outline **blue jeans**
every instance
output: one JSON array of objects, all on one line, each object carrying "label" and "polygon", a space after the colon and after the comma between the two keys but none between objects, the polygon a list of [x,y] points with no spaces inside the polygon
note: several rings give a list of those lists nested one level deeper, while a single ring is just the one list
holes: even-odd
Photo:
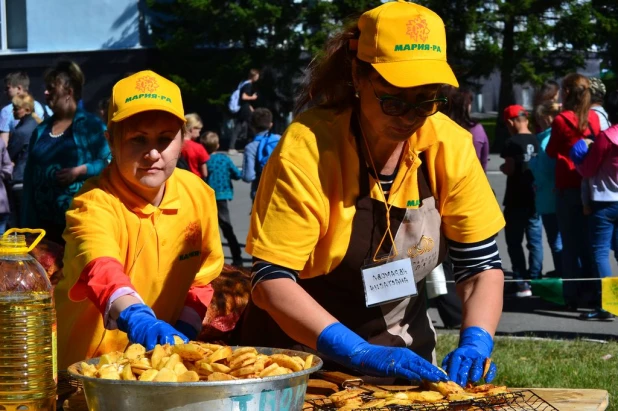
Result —
[{"label": "blue jeans", "polygon": [[[618,259],[616,252],[618,243],[618,202],[591,202],[593,212],[589,219],[590,241],[592,254],[594,275],[599,278],[603,278],[612,276],[611,267],[609,261],[610,248],[614,249],[616,258]],[[600,282],[595,284],[597,300],[594,302],[597,307],[601,307],[601,291]]]},{"label": "blue jeans", "polygon": [[[556,212],[563,245],[562,260],[562,277],[566,279],[575,278],[589,278],[593,276],[587,225],[587,219],[583,212],[580,189],[563,189],[557,191]],[[565,301],[569,304],[575,304],[582,305],[594,298],[594,286],[590,281],[578,282],[566,281],[563,286]]]},{"label": "blue jeans", "polygon": [[[541,277],[542,271],[543,252],[542,243],[542,225],[540,217],[535,212],[533,208],[527,208],[505,207],[504,211],[504,215],[506,223],[505,232],[508,253],[511,260],[514,279],[537,279]],[[529,255],[528,263],[529,269],[526,269],[526,261],[522,245],[524,237],[525,233]]]},{"label": "blue jeans", "polygon": [[562,247],[563,249],[562,241],[558,225],[558,220],[555,212],[550,214],[545,214],[541,215],[542,222],[544,227],[547,239],[551,252],[555,270],[561,277],[562,273]]}]

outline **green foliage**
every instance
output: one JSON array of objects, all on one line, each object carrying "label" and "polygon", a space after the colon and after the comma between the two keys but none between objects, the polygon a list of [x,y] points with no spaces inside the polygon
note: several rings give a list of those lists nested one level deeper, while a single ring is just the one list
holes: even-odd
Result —
[{"label": "green foliage", "polygon": [[[258,104],[280,112],[290,111],[303,70],[311,59],[319,54],[328,37],[349,20],[382,3],[378,0],[146,0],[151,11],[149,18],[154,22],[153,37],[162,57],[159,69],[176,80],[181,85],[185,98],[193,105],[216,105],[221,107],[252,66],[264,69],[258,92]],[[496,70],[501,71],[503,84],[500,94],[500,106],[511,104],[513,83],[539,84],[550,78],[558,78],[583,66],[590,50],[596,43],[608,67],[618,72],[618,5],[615,0],[457,0],[417,0],[422,4],[436,11],[443,17],[447,31],[448,58],[462,85],[474,86]]]}]

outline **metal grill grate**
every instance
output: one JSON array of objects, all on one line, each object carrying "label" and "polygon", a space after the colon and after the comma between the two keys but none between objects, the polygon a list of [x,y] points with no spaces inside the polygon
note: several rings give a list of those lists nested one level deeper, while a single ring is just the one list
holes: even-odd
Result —
[{"label": "metal grill grate", "polygon": [[[414,411],[418,410],[443,411],[476,410],[481,411],[490,410],[513,411],[559,411],[533,392],[529,390],[503,394],[471,400],[452,402],[448,403],[444,402],[428,404],[400,405],[391,405],[380,408],[358,408],[359,411]],[[334,411],[338,409],[329,399],[324,400],[308,400],[302,411]],[[374,399],[370,393],[361,396],[366,401]]]}]

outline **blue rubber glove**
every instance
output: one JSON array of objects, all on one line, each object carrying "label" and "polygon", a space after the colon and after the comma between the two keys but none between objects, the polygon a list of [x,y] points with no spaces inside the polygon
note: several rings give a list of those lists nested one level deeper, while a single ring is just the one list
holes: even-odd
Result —
[{"label": "blue rubber glove", "polygon": [[187,337],[188,337],[189,340],[194,341],[197,339],[199,331],[193,327],[193,326],[186,322],[181,320],[177,320],[176,324],[175,322],[174,328],[180,332]]},{"label": "blue rubber glove", "polygon": [[121,312],[117,320],[118,329],[127,333],[130,343],[138,343],[144,346],[148,350],[153,350],[156,344],[174,344],[174,336],[177,335],[186,342],[190,341],[187,337],[175,329],[169,324],[162,320],[158,320],[151,308],[144,304],[135,304],[128,307]]},{"label": "blue rubber glove", "polygon": [[[485,360],[490,357],[493,349],[493,341],[491,336],[485,329],[478,327],[469,327],[462,331],[460,337],[459,347],[445,357],[442,363],[442,368],[446,370],[450,379],[462,386],[464,386],[469,381],[476,384],[483,376]],[[485,379],[487,383],[491,382],[494,378],[497,371],[496,365],[492,362]]]},{"label": "blue rubber glove", "polygon": [[423,380],[434,382],[447,380],[447,375],[430,363],[407,348],[397,347],[386,347],[370,344],[352,331],[340,323],[334,323],[325,328],[317,339],[317,350],[343,365],[365,374],[384,377],[397,377],[419,382]]},{"label": "blue rubber glove", "polygon": [[583,162],[585,157],[588,152],[589,147],[584,139],[581,139],[575,143],[572,147],[570,151],[570,157],[574,164],[579,165]]}]

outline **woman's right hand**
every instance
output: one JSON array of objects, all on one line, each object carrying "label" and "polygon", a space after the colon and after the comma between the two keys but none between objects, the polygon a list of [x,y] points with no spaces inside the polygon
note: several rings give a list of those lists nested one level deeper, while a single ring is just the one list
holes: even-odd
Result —
[{"label": "woman's right hand", "polygon": [[402,378],[417,382],[424,380],[432,382],[444,381],[448,379],[447,374],[409,349],[400,347],[387,347],[375,345],[369,343],[340,323],[333,323],[324,329],[318,338],[317,345],[318,351],[343,365],[368,375]]}]

